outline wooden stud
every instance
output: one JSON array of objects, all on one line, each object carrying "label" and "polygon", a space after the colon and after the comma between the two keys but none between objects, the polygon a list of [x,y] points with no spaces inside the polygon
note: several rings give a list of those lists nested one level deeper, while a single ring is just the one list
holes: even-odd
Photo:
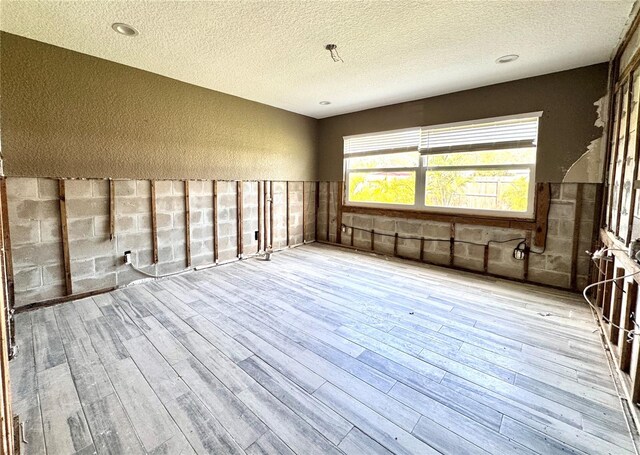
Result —
[{"label": "wooden stud", "polygon": [[62,242],[62,249],[64,266],[64,270],[66,290],[66,294],[69,295],[73,294],[70,258],[68,232],[68,227],[65,188],[65,179],[58,179],[59,195],[60,221],[60,227]]},{"label": "wooden stud", "polygon": [[[624,190],[624,182],[626,171],[626,162],[628,153],[629,141],[630,120],[633,97],[633,71],[630,74],[627,92],[627,104],[625,120],[626,124],[625,129],[623,152],[621,168],[619,193],[617,196],[616,208],[617,206],[616,223],[616,235],[618,235],[620,231],[620,221],[622,209],[622,205]],[[630,215],[630,224],[633,217],[632,212]],[[631,180],[635,180],[636,176],[634,175]],[[627,242],[630,239],[626,239]]]},{"label": "wooden stud", "polygon": [[153,257],[153,263],[156,264],[158,263],[158,245],[157,222],[156,192],[156,180],[150,180],[151,206],[151,217],[152,235]]},{"label": "wooden stud", "polygon": [[[525,254],[523,266],[523,279],[525,282],[528,281],[529,272],[530,258],[531,254],[529,250]],[[532,239],[532,231],[527,231],[525,237],[525,247],[530,248]]]},{"label": "wooden stud", "polygon": [[488,243],[484,245],[483,265],[483,270],[485,273],[488,272],[489,251],[489,245]]},{"label": "wooden stud", "polygon": [[342,242],[341,233],[342,235],[342,213],[343,197],[343,193],[344,189],[343,188],[344,182],[339,181],[337,185],[338,185],[336,202],[337,206],[336,213],[336,243],[341,244]]},{"label": "wooden stud", "polygon": [[397,256],[398,254],[398,241],[399,235],[396,231],[394,238],[394,256]]},{"label": "wooden stud", "polygon": [[263,221],[262,214],[262,184],[261,180],[256,182],[257,188],[257,212],[258,224],[257,247],[257,252],[261,252],[262,242]]},{"label": "wooden stud", "polygon": [[285,181],[286,203],[286,246],[290,246],[290,202],[289,185],[289,181]]},{"label": "wooden stud", "polygon": [[637,404],[640,399],[640,356],[637,357],[636,362],[635,374],[632,379],[631,394],[631,400],[633,404]]},{"label": "wooden stud", "polygon": [[615,280],[616,285],[613,289],[613,297],[609,315],[608,316],[611,323],[609,328],[610,332],[610,342],[617,345],[619,336],[619,330],[616,326],[620,324],[622,301],[623,294],[622,290],[624,286],[624,280],[619,278],[625,275],[625,268],[618,267],[615,272],[616,282]]},{"label": "wooden stud", "polygon": [[600,282],[605,278],[605,274],[606,260],[601,257],[598,262],[598,267],[597,280],[599,283],[597,286],[595,307],[602,307],[604,292],[604,284]]},{"label": "wooden stud", "polygon": [[354,247],[354,235],[355,229],[351,228],[350,231],[350,246]]},{"label": "wooden stud", "polygon": [[320,240],[318,236],[318,215],[320,203],[320,182],[316,180],[315,185],[315,204],[314,219],[315,217],[314,235],[315,241]]},{"label": "wooden stud", "polygon": [[[638,291],[638,284],[634,281],[626,282],[626,290],[623,308],[620,320],[620,326],[627,330],[632,331],[634,328],[634,321],[633,321],[636,310]],[[621,331],[619,335],[618,344],[620,348],[620,354],[619,367],[622,371],[629,372],[631,362],[632,350],[632,343],[628,342],[628,338],[627,333]]]},{"label": "wooden stud", "polygon": [[218,184],[217,180],[212,181],[213,187],[213,241],[214,259],[214,263],[217,263],[219,258],[219,251],[218,218],[218,203],[217,192]]},{"label": "wooden stud", "polygon": [[108,287],[110,288],[105,288],[59,297],[20,306],[15,309],[16,314],[22,313],[38,309],[47,307],[74,300],[79,300],[81,299],[111,292],[119,288],[116,287]]},{"label": "wooden stud", "polygon": [[325,240],[330,243],[330,227],[331,219],[330,215],[331,201],[331,182],[327,181],[326,183],[327,193],[326,207],[327,215],[326,233]]},{"label": "wooden stud", "polygon": [[375,251],[375,242],[374,235],[375,237],[375,232],[372,228],[371,232],[370,247],[371,251]]},{"label": "wooden stud", "polygon": [[571,264],[570,285],[571,289],[576,290],[577,288],[577,268],[579,248],[582,209],[583,195],[583,183],[577,183],[576,198],[574,209],[574,220],[572,244],[572,257]]},{"label": "wooden stud", "polygon": [[[609,201],[608,206],[607,225],[610,229],[612,225],[614,190],[617,165],[619,144],[618,143],[619,139],[623,99],[623,90],[619,89],[617,93],[613,95],[617,98],[617,119],[616,130],[613,137],[611,137],[608,145],[611,149],[613,154],[612,156],[613,160],[606,164],[608,165],[613,164],[610,170]],[[616,120],[612,119],[612,123]]]},{"label": "wooden stud", "polygon": [[185,215],[185,243],[186,263],[186,267],[191,267],[192,262],[191,253],[191,242],[190,219],[190,184],[189,180],[184,180],[184,193]]},{"label": "wooden stud", "polygon": [[268,240],[268,232],[267,223],[269,207],[269,201],[268,192],[267,181],[263,181],[263,192],[264,190],[263,199],[264,203],[263,207],[264,215],[263,213],[264,225],[264,246],[265,252],[268,248],[269,243]]},{"label": "wooden stud", "polygon": [[110,231],[110,240],[113,240],[115,236],[115,214],[116,216],[115,209],[115,182],[111,179],[109,179],[109,209]]},{"label": "wooden stud", "polygon": [[304,180],[302,183],[302,244],[306,243],[306,190],[305,192],[306,183]]},{"label": "wooden stud", "polygon": [[450,223],[450,244],[449,261],[449,265],[452,266],[454,265],[455,253],[455,223],[451,222],[453,223]]},{"label": "wooden stud", "polygon": [[[610,313],[611,304],[612,298],[612,281],[604,283],[602,313],[603,316],[608,317]],[[605,280],[611,280],[614,275],[614,264],[613,259],[605,261]],[[608,321],[602,321],[606,324]]]},{"label": "wooden stud", "polygon": [[237,231],[236,235],[237,237],[237,257],[242,257],[244,251],[243,240],[243,181],[236,181],[236,197]]},{"label": "wooden stud", "polygon": [[424,262],[424,247],[425,241],[424,237],[421,237],[420,242],[420,262]]},{"label": "wooden stud", "polygon": [[269,186],[270,190],[270,194],[269,199],[270,199],[269,210],[269,221],[270,225],[269,230],[269,249],[273,250],[273,241],[274,237],[273,235],[274,225],[273,221],[274,217],[274,183],[275,182],[271,181]]},{"label": "wooden stud", "polygon": [[3,236],[5,255],[4,255],[7,286],[8,307],[13,310],[15,304],[14,277],[11,240],[9,224],[8,205],[6,179],[7,178],[3,177],[0,180],[0,193],[2,208],[2,222]]},{"label": "wooden stud", "polygon": [[548,215],[550,208],[551,198],[550,183],[538,183],[536,186],[536,197],[535,201],[536,205],[535,214],[536,212],[535,233],[533,243],[534,246],[544,248],[546,244],[547,231],[548,227]]}]

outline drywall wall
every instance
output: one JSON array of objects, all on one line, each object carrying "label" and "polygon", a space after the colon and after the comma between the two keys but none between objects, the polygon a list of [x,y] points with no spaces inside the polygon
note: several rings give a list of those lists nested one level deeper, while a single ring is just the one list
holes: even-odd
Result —
[{"label": "drywall wall", "polygon": [[6,176],[43,177],[162,179],[244,179],[315,180],[317,120],[261,104],[188,84],[130,67],[6,33],[0,33],[0,75],[1,144]]},{"label": "drywall wall", "polygon": [[[571,165],[588,151],[591,143],[603,135],[603,127],[596,125],[598,114],[598,101],[605,95],[607,88],[607,63],[499,84],[480,88],[323,119],[319,121],[319,133],[318,166],[320,180],[342,180],[343,136],[411,127],[433,125],[531,112],[544,111],[540,122],[536,182],[561,182]],[[590,175],[585,172],[584,178],[574,177],[573,181],[591,182]]]},{"label": "drywall wall", "polygon": [[[151,182],[147,180],[113,180],[114,236],[110,237],[110,181],[101,179],[65,180],[66,216],[72,289],[75,295],[124,285],[146,277],[123,263],[123,251],[131,250],[133,263],[146,272],[163,274],[183,270],[187,267],[185,181],[155,181],[155,196],[158,262],[153,261],[152,197]],[[16,307],[60,297],[67,296],[63,250],[62,229],[58,180],[46,178],[9,178],[6,183],[14,275]],[[217,181],[217,211],[214,217],[214,183],[210,181],[189,181],[189,245],[192,267],[214,264],[214,234],[218,241],[218,263],[233,260],[239,256],[237,237],[238,181]],[[274,186],[273,229],[273,249],[303,243],[315,239],[315,183],[293,182],[289,182],[289,239],[287,243],[287,182],[272,182]],[[251,255],[259,251],[255,231],[260,230],[260,238],[270,238],[269,195],[266,214],[264,192],[258,193],[258,182],[245,180],[242,184],[242,209],[243,255]],[[302,229],[303,209],[306,231]],[[264,252],[265,242],[259,248]]]},{"label": "drywall wall", "polygon": [[[455,224],[455,243],[453,263],[450,263],[450,223],[350,213],[343,213],[341,219],[346,228],[341,235],[341,244],[351,246],[351,238],[353,229],[353,246],[365,250],[371,250],[371,229],[374,233],[374,250],[379,254],[394,255],[395,234],[412,239],[398,239],[397,254],[403,257],[420,260],[421,237],[444,241],[424,241],[423,262],[452,266],[471,271],[484,272],[484,245],[492,241],[489,246],[486,272],[498,276],[515,279],[525,279],[525,261],[513,259],[512,252],[519,242],[527,237],[527,232],[523,230],[474,225]],[[533,248],[543,254],[530,254],[525,281],[571,289],[572,273],[575,273],[575,289],[583,289],[588,282],[590,271],[590,256],[584,252],[593,248],[592,242],[596,212],[597,184],[583,184],[578,191],[579,184],[552,184],[547,236],[545,249]],[[318,212],[318,240],[337,242],[338,217],[335,197],[338,189],[338,181],[320,184],[320,200]],[[574,248],[576,260],[573,265]],[[331,200],[327,204],[328,194]],[[327,219],[330,224],[327,230]]]}]

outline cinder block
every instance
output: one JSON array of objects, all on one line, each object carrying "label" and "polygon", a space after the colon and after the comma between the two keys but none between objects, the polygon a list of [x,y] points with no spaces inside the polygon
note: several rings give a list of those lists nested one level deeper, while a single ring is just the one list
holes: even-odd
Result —
[{"label": "cinder block", "polygon": [[[148,198],[134,197],[120,198],[116,197],[116,213],[118,214],[149,213],[150,209],[150,201]],[[158,202],[162,200],[161,198]]]},{"label": "cinder block", "polygon": [[109,180],[103,179],[91,179],[92,187],[92,196],[96,198],[108,198],[110,192],[109,187]]},{"label": "cinder block", "polygon": [[137,180],[135,181],[136,189],[136,194],[138,197],[149,198],[150,196],[150,182],[147,180]]},{"label": "cinder block", "polygon": [[529,280],[533,282],[550,285],[567,288],[569,288],[570,284],[570,275],[565,273],[561,273],[553,271],[547,270],[529,269]]},{"label": "cinder block", "polygon": [[59,297],[65,295],[65,285],[51,285],[49,286],[44,286],[31,290],[15,293],[15,297],[16,307],[20,307],[32,303]]},{"label": "cinder block", "polygon": [[31,244],[40,242],[40,221],[23,221],[10,224],[10,233],[11,241],[13,246],[25,244]]},{"label": "cinder block", "polygon": [[185,182],[183,181],[172,181],[172,194],[175,195],[180,196],[184,196],[185,192]]},{"label": "cinder block", "polygon": [[171,195],[172,191],[172,182],[167,180],[159,180],[155,182],[156,190],[156,197],[164,196],[168,196]]},{"label": "cinder block", "polygon": [[574,204],[565,202],[553,202],[550,207],[549,214],[549,219],[562,219],[573,218]]},{"label": "cinder block", "polygon": [[68,221],[68,236],[69,240],[73,240],[91,238],[94,236],[94,218],[85,218],[83,219],[76,219]]},{"label": "cinder block", "polygon": [[74,288],[74,292],[84,292],[96,290],[105,289],[111,288],[116,286],[116,272],[105,275],[96,277],[90,277],[78,280],[73,283]]},{"label": "cinder block", "polygon": [[577,184],[575,183],[563,183],[561,186],[561,197],[563,200],[570,201],[574,201],[576,200],[577,192]]},{"label": "cinder block", "polygon": [[95,258],[97,256],[103,256],[114,255],[116,254],[115,243],[105,239],[83,239],[69,242],[70,256],[75,259]]},{"label": "cinder block", "polygon": [[78,260],[71,260],[71,275],[73,280],[83,278],[90,277],[95,275],[95,261],[93,257],[88,259]]},{"label": "cinder block", "polygon": [[17,201],[16,208],[16,217],[12,217],[10,213],[10,219],[36,220],[57,219],[59,218],[59,212],[60,208],[58,200],[25,200]]},{"label": "cinder block", "polygon": [[[137,251],[144,249],[148,249],[152,248],[152,240],[149,232],[133,232],[129,233],[118,233],[116,236],[116,245],[114,253],[121,256],[126,250]],[[164,238],[164,232],[162,237],[158,232],[158,238]]]},{"label": "cinder block", "polygon": [[136,195],[136,181],[132,180],[114,180],[114,191],[117,202],[120,197],[128,197]]},{"label": "cinder block", "polygon": [[116,234],[120,235],[120,234],[137,232],[138,229],[137,224],[137,217],[134,215],[118,215],[115,219],[115,230]]},{"label": "cinder block", "polygon": [[58,179],[39,178],[37,179],[38,189],[38,198],[42,200],[59,200],[59,183]]},{"label": "cinder block", "polygon": [[74,218],[83,218],[95,216],[109,216],[109,203],[108,199],[102,198],[90,198],[88,199],[70,199],[67,203],[67,215],[69,219]]},{"label": "cinder block", "polygon": [[23,291],[36,288],[42,286],[42,271],[40,267],[29,267],[17,271],[14,275],[15,290],[19,292],[19,291]]},{"label": "cinder block", "polygon": [[377,232],[381,232],[390,233],[394,234],[396,230],[396,220],[388,218],[380,217],[374,217],[373,229]]},{"label": "cinder block", "polygon": [[173,215],[170,213],[157,213],[156,216],[157,229],[160,229],[169,228],[173,226]]},{"label": "cinder block", "polygon": [[548,254],[546,257],[546,262],[545,269],[555,271],[557,272],[570,273],[571,269],[571,258],[568,256],[562,256],[558,255]]},{"label": "cinder block", "polygon": [[561,184],[553,183],[551,184],[550,185],[550,192],[551,198],[552,200],[556,200],[561,198]]},{"label": "cinder block", "polygon": [[94,219],[94,237],[108,238],[110,234],[110,221],[108,216],[96,216]]},{"label": "cinder block", "polygon": [[62,255],[61,244],[57,242],[30,244],[18,246],[12,248],[12,256],[14,267],[17,270],[22,267],[32,267],[45,264],[61,263],[62,259]]},{"label": "cinder block", "polygon": [[[165,196],[161,197],[158,197],[156,203],[156,208],[157,212],[170,212],[183,211],[185,207],[184,197],[174,196]],[[138,210],[139,213],[142,210]]]},{"label": "cinder block", "polygon": [[7,197],[9,202],[20,199],[38,199],[38,179],[34,178],[23,178],[9,177],[7,180]]},{"label": "cinder block", "polygon": [[93,193],[92,184],[91,180],[80,180],[77,179],[73,180],[65,180],[65,195],[67,200],[76,199],[91,198]]},{"label": "cinder block", "polygon": [[42,273],[43,285],[47,286],[66,282],[65,281],[63,264],[52,264],[42,267]]}]

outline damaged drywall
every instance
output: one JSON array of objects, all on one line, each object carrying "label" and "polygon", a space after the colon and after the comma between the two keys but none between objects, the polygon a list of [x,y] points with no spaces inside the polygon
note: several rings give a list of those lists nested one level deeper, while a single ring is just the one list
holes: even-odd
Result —
[{"label": "damaged drywall", "polygon": [[603,130],[603,135],[590,142],[585,153],[569,167],[563,179],[563,183],[602,183],[604,172],[605,151],[606,151],[604,136],[604,130],[608,120],[608,113],[609,99],[607,94],[594,103],[596,107],[596,119],[593,125]]}]

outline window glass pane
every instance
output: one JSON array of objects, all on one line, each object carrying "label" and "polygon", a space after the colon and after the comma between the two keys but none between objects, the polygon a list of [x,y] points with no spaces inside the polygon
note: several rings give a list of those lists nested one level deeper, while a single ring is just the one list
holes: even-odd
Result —
[{"label": "window glass pane", "polygon": [[416,172],[355,172],[349,174],[349,202],[361,202],[391,204],[414,205],[415,201]]},{"label": "window glass pane", "polygon": [[536,160],[536,148],[532,147],[531,148],[496,150],[481,151],[441,154],[424,156],[424,166],[428,167],[449,166],[499,165],[518,164],[535,164]]},{"label": "window glass pane", "polygon": [[364,169],[387,168],[412,167],[418,167],[420,154],[417,152],[406,152],[402,153],[399,153],[358,157],[347,158],[349,169]]},{"label": "window glass pane", "polygon": [[529,200],[530,169],[511,169],[509,170],[499,170],[439,171],[435,170],[426,171],[425,202],[426,206],[521,212],[527,212]]}]

